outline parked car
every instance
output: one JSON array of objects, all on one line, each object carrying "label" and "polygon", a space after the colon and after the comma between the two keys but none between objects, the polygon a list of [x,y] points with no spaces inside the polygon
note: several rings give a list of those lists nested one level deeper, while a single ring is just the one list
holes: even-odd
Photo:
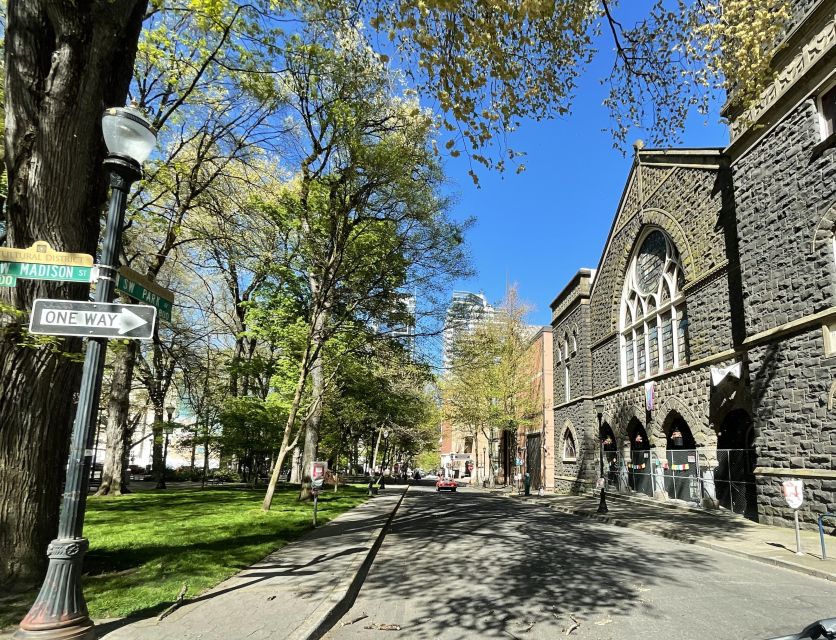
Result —
[{"label": "parked car", "polygon": [[451,478],[440,477],[436,482],[437,491],[439,492],[443,490],[449,490],[456,493],[457,487],[456,481]]}]

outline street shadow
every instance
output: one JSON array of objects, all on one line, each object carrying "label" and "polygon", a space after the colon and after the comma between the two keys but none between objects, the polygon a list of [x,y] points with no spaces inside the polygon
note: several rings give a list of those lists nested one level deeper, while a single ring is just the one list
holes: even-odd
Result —
[{"label": "street shadow", "polygon": [[[558,513],[541,504],[530,504],[493,495],[468,491],[450,495],[416,491],[410,494],[409,510],[397,517],[386,539],[388,553],[379,555],[363,587],[363,594],[386,594],[410,601],[410,610],[420,611],[421,618],[403,622],[402,637],[434,638],[453,628],[460,632],[460,638],[479,633],[479,637],[515,637],[529,625],[544,622],[571,625],[570,615],[582,620],[599,615],[629,615],[638,607],[643,607],[642,592],[654,584],[674,585],[682,580],[673,568],[679,563],[707,573],[714,571],[687,547],[655,553],[621,544],[604,527],[590,526],[587,521]],[[643,612],[647,617],[662,617],[649,608]]]}]

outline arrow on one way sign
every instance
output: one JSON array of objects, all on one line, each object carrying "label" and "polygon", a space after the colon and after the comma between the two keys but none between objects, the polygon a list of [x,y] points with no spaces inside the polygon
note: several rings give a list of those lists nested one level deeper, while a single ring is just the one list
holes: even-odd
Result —
[{"label": "arrow on one way sign", "polygon": [[90,337],[146,339],[151,338],[156,317],[156,308],[145,305],[129,305],[42,299],[36,299],[33,304],[29,328],[30,332],[36,334]]}]

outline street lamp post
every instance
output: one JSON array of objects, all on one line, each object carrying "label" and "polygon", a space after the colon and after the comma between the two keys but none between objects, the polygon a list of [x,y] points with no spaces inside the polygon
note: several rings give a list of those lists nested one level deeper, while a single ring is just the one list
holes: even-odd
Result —
[{"label": "street lamp post", "polygon": [[597,513],[604,514],[608,512],[608,508],[606,504],[606,495],[605,493],[606,481],[604,473],[604,462],[603,435],[602,420],[604,409],[603,402],[598,401],[595,406],[598,421],[599,461],[599,475],[601,487],[601,494]]},{"label": "street lamp post", "polygon": [[[89,338],[87,344],[77,407],[72,434],[57,536],[48,546],[48,569],[38,596],[14,636],[17,640],[90,640],[96,637],[93,623],[89,617],[80,582],[84,555],[89,545],[82,535],[89,481],[89,471],[92,452],[93,423],[97,415],[107,340],[103,338]],[[156,141],[156,132],[136,108],[109,108],[102,117],[102,129],[108,153],[103,165],[110,171],[111,193],[99,268],[101,274],[96,286],[95,302],[112,303],[127,197],[132,183],[141,177],[141,165],[151,152]]]},{"label": "street lamp post", "polygon": [[175,409],[174,405],[166,405],[167,422],[164,428],[165,437],[164,444],[162,462],[162,477],[163,485],[165,482],[165,474],[167,466],[167,454],[169,442],[169,436],[174,432],[173,416]]}]

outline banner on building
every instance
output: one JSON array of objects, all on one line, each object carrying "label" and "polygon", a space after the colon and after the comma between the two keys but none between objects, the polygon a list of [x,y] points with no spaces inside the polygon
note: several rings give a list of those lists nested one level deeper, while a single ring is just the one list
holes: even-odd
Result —
[{"label": "banner on building", "polygon": [[649,381],[644,384],[645,397],[646,401],[646,409],[649,413],[654,410],[655,402],[655,381]]},{"label": "banner on building", "polygon": [[742,363],[739,362],[725,367],[711,367],[711,381],[713,386],[718,386],[728,375],[738,380],[741,378],[742,368]]}]

